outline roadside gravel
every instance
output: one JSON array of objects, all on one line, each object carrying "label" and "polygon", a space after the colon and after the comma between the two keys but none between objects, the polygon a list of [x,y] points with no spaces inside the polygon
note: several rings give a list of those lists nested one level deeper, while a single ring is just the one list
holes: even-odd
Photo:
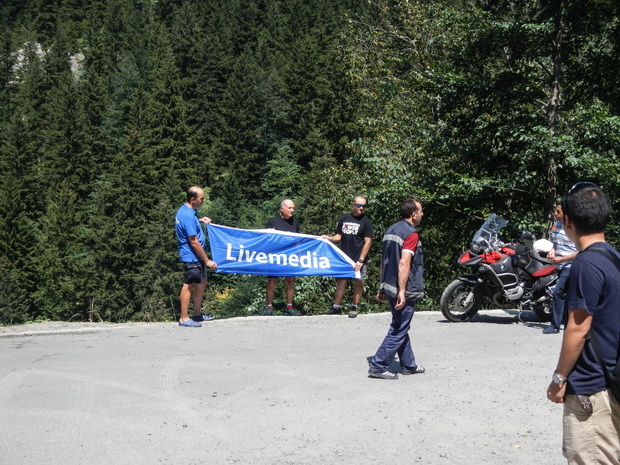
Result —
[{"label": "roadside gravel", "polygon": [[419,463],[424,464],[561,464],[561,407],[548,402],[544,394],[559,353],[561,335],[543,335],[534,315],[523,313],[525,323],[515,323],[515,312],[486,311],[467,324],[447,323],[439,312],[417,312],[410,332],[416,356],[427,372],[390,381],[367,378],[367,359],[372,356],[387,331],[390,313],[363,314],[353,320],[343,316],[281,317],[249,317],[205,322],[202,328],[181,328],[174,323],[124,324],[51,322],[0,328],[0,464],[339,464]]}]

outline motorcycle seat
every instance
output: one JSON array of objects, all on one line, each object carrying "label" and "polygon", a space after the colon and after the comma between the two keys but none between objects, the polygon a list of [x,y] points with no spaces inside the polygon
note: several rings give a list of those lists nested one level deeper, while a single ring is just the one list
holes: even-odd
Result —
[{"label": "motorcycle seat", "polygon": [[556,272],[556,265],[552,265],[550,266],[544,267],[536,271],[532,274],[532,276],[537,278],[550,275]]}]

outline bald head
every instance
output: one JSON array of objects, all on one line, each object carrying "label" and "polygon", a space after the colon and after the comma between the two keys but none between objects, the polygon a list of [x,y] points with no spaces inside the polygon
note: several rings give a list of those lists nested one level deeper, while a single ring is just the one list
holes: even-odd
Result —
[{"label": "bald head", "polygon": [[186,190],[186,199],[188,203],[192,200],[204,195],[203,189],[197,186],[193,186]]},{"label": "bald head", "polygon": [[280,209],[280,214],[283,219],[287,219],[291,218],[294,214],[295,212],[295,203],[290,199],[285,199],[281,202]]},{"label": "bald head", "polygon": [[191,186],[186,192],[187,205],[196,210],[200,208],[204,202],[205,198],[203,189],[197,186]]}]

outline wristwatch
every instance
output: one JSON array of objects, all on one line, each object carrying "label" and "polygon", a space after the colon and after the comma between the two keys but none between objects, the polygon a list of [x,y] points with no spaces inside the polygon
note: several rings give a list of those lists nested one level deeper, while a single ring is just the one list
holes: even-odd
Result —
[{"label": "wristwatch", "polygon": [[554,372],[552,378],[553,383],[554,383],[561,387],[566,383],[567,379],[562,377],[556,372]]},{"label": "wristwatch", "polygon": [[360,263],[364,263],[364,259],[360,259],[362,258],[358,259],[359,264]]}]

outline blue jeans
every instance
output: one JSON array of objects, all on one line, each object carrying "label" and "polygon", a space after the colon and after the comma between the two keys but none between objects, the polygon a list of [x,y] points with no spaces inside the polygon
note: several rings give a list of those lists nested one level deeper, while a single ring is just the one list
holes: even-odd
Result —
[{"label": "blue jeans", "polygon": [[555,286],[553,294],[553,311],[551,323],[555,328],[559,329],[563,321],[565,312],[564,305],[565,290],[564,288],[570,272],[570,267],[565,267],[558,270],[558,280]]},{"label": "blue jeans", "polygon": [[369,366],[369,370],[377,372],[387,371],[396,354],[398,354],[399,360],[402,367],[413,370],[417,367],[408,332],[410,328],[410,324],[414,313],[414,302],[406,302],[402,310],[394,310],[396,299],[388,298],[392,313],[392,321],[389,330],[377,352],[371,360]]}]

